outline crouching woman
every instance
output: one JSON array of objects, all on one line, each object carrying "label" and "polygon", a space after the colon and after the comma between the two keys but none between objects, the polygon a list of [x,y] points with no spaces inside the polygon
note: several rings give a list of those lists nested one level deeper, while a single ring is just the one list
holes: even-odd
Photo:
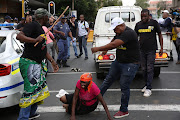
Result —
[{"label": "crouching woman", "polygon": [[100,101],[104,108],[106,112],[107,116],[109,120],[112,120],[108,109],[106,104],[100,92],[100,90],[97,86],[92,80],[92,74],[88,73],[83,73],[85,74],[81,75],[80,80],[79,79],[76,85],[75,93],[71,94],[69,94],[63,90],[60,90],[59,94],[57,96],[59,95],[60,101],[64,103],[64,107],[69,114],[71,114],[71,120],[75,120],[75,115],[80,115],[87,114],[93,111],[97,108],[98,102]]}]

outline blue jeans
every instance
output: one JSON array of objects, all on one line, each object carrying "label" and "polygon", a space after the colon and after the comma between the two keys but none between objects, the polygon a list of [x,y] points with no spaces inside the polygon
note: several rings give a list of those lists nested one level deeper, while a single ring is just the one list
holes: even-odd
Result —
[{"label": "blue jeans", "polygon": [[180,41],[178,37],[176,41],[173,40],[173,42],[176,48],[176,50],[178,57],[178,61],[180,61],[180,45],[177,44],[177,40],[179,40]]},{"label": "blue jeans", "polygon": [[58,49],[59,51],[58,56],[58,60],[61,60],[66,61],[67,59],[68,49],[67,40],[62,40],[60,39],[57,43]]},{"label": "blue jeans", "polygon": [[[67,37],[68,47],[68,56],[66,57],[70,57],[70,42],[72,41],[70,37]],[[76,45],[76,41],[74,41],[72,42],[75,54],[75,56],[78,56],[77,51]]]},{"label": "blue jeans", "polygon": [[119,63],[116,59],[111,65],[111,67],[108,74],[102,84],[100,88],[102,96],[103,94],[104,96],[104,94],[107,90],[113,83],[116,80],[120,77],[120,86],[122,94],[121,99],[121,104],[120,111],[125,112],[129,111],[128,110],[128,106],[130,95],[130,84],[131,82],[134,78],[139,67],[139,64],[129,63]]},{"label": "blue jeans", "polygon": [[79,46],[80,54],[82,54],[83,53],[82,48],[83,46],[85,53],[85,57],[88,57],[88,53],[86,45],[87,45],[87,38],[85,38],[86,36],[87,35],[83,36],[79,36],[79,40],[78,38],[79,42]]},{"label": "blue jeans", "polygon": [[155,56],[155,51],[146,52],[142,51],[141,52],[141,67],[143,72],[143,76],[146,83],[147,89],[151,89],[150,90],[152,89],[152,84],[151,86],[154,74],[154,70]]},{"label": "blue jeans", "polygon": [[33,116],[34,115],[35,115],[38,105],[37,107],[37,103],[36,103],[30,106],[25,108],[21,108],[19,114],[19,116],[17,120],[29,120],[29,117]]}]

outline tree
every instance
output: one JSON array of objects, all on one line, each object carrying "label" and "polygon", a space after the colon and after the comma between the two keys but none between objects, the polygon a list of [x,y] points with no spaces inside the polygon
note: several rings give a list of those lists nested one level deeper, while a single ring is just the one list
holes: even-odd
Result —
[{"label": "tree", "polygon": [[136,0],[136,1],[135,5],[138,6],[139,6],[143,9],[145,9],[149,7],[148,0]]},{"label": "tree", "polygon": [[157,4],[158,12],[157,10],[158,19],[160,17],[161,11],[167,9],[166,1],[162,1],[162,0]]},{"label": "tree", "polygon": [[[75,6],[75,10],[77,10],[77,16],[81,15],[79,14],[84,14],[87,21],[94,21],[97,13],[97,3],[93,0],[73,0],[75,1],[74,8]],[[56,13],[58,16],[63,12],[66,7],[66,6],[70,6],[71,9],[72,7],[72,0],[53,0],[54,1],[56,5],[55,4],[56,8]],[[67,15],[69,14],[69,11],[68,11],[64,14]],[[52,0],[47,0],[46,1],[47,3]]]},{"label": "tree", "polygon": [[98,4],[98,8],[112,6],[121,6],[122,4],[123,3],[119,0],[99,0],[97,4]]}]

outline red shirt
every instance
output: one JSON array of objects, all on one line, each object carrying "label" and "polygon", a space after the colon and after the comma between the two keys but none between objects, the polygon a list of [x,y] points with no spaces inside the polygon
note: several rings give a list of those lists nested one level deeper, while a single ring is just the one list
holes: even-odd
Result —
[{"label": "red shirt", "polygon": [[93,81],[92,86],[90,90],[90,94],[87,89],[85,92],[85,89],[82,88],[80,82],[80,81],[79,79],[76,85],[76,87],[80,90],[79,93],[79,97],[81,102],[82,100],[86,102],[84,103],[83,101],[82,103],[83,105],[90,106],[94,104],[97,100],[98,99],[94,99],[97,97],[98,94],[99,96],[100,90],[97,85],[96,85]]}]

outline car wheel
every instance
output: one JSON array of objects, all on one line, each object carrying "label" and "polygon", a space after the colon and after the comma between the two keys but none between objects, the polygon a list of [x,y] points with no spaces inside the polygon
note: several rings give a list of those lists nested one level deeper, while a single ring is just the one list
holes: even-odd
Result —
[{"label": "car wheel", "polygon": [[154,70],[154,77],[159,77],[161,68],[159,67],[155,67]]},{"label": "car wheel", "polygon": [[96,63],[96,75],[98,79],[104,79],[105,78],[105,74],[104,74],[103,70],[99,69],[99,65],[100,64]]}]

